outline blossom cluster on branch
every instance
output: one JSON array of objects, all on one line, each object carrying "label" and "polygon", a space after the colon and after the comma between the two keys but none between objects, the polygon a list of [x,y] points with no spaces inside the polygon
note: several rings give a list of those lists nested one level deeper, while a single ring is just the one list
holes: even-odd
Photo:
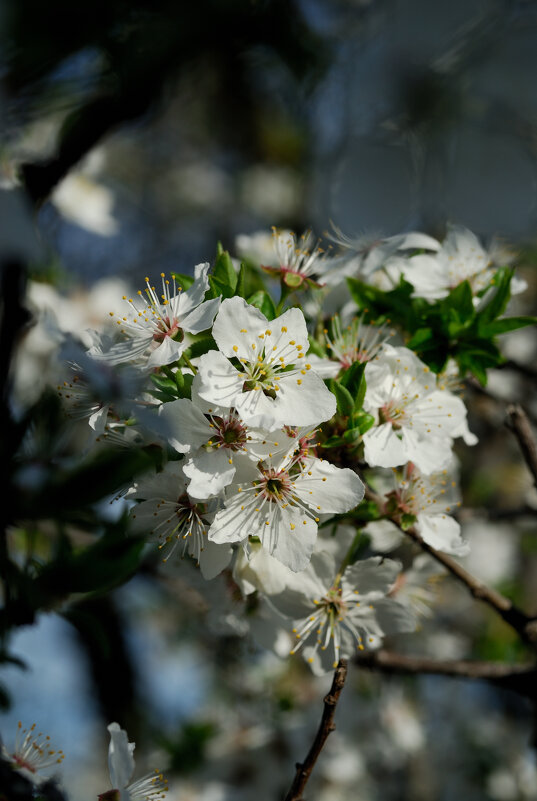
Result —
[{"label": "blossom cluster on branch", "polygon": [[[274,230],[272,236],[240,237],[241,263],[220,248],[214,265],[197,264],[193,277],[161,274],[158,286],[150,282],[132,298],[124,296],[124,313],[109,313],[115,330],[91,333],[92,346],[77,356],[72,341],[66,345],[72,374],[58,389],[70,414],[87,417],[94,436],[90,446],[159,447],[162,459],[158,469],[119,489],[131,502],[131,533],[157,541],[164,562],[176,554],[193,558],[207,581],[224,571],[248,603],[248,622],[253,635],[279,652],[302,653],[317,674],[329,671],[357,651],[380,646],[385,635],[412,630],[432,595],[427,589],[431,565],[402,568],[401,562],[373,554],[377,527],[414,527],[425,543],[446,554],[461,555],[468,550],[453,514],[459,505],[454,441],[461,438],[467,447],[478,441],[468,428],[466,407],[458,392],[468,371],[480,377],[501,357],[494,339],[498,333],[532,323],[532,319],[502,317],[515,280],[511,268],[498,264],[498,250],[486,252],[471,231],[451,227],[443,244],[419,232],[374,242],[350,239],[336,229],[337,252],[321,248],[308,232],[301,237]],[[364,475],[371,486],[384,491],[384,502],[376,506],[364,500]],[[263,280],[263,272],[280,283],[279,300]],[[372,544],[368,554],[358,545],[366,532]]]}]

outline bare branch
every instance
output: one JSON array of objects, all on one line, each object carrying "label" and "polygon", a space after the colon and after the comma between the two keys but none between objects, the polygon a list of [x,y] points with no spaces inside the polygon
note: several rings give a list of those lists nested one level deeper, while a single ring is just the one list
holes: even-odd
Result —
[{"label": "bare branch", "polygon": [[532,663],[513,664],[497,662],[466,660],[437,660],[426,657],[410,656],[382,649],[362,654],[355,659],[358,666],[388,674],[416,675],[429,674],[476,680],[484,680],[515,691],[533,699],[537,685],[537,666]]},{"label": "bare branch", "polygon": [[537,489],[537,446],[527,414],[519,404],[514,404],[509,406],[507,410],[508,420],[507,425],[513,432],[517,439],[525,461],[533,477],[534,484]]},{"label": "bare branch", "polygon": [[284,801],[302,801],[302,794],[328,736],[335,728],[334,717],[337,704],[347,676],[347,660],[341,659],[336,668],[329,693],[325,696],[323,714],[317,733],[310,749],[303,763],[297,763],[295,777],[289,790]]}]

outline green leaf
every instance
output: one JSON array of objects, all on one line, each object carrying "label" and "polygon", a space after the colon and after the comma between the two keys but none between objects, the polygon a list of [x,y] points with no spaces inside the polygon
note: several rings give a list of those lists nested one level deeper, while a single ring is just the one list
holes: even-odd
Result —
[{"label": "green leaf", "polygon": [[216,348],[215,342],[212,336],[205,336],[199,338],[190,344],[186,352],[189,359],[196,358]]},{"label": "green leaf", "polygon": [[514,269],[505,267],[499,269],[496,273],[492,282],[494,288],[487,303],[477,314],[480,325],[491,322],[501,315],[504,311],[510,298],[510,286],[514,273]]},{"label": "green leaf", "polygon": [[474,318],[475,313],[472,290],[469,282],[466,280],[460,283],[450,291],[449,295],[441,301],[440,306],[441,313],[444,314],[454,311],[457,319],[462,323],[466,323]]},{"label": "green leaf", "polygon": [[167,394],[175,395],[177,387],[176,380],[168,377],[161,374],[155,373],[150,374],[150,378],[153,384],[160,390],[164,393]]},{"label": "green leaf", "polygon": [[246,287],[247,269],[245,263],[241,262],[239,271],[237,279],[237,283],[235,289],[235,295],[246,299]]},{"label": "green leaf", "polygon": [[195,280],[193,276],[182,273],[176,272],[175,271],[170,274],[175,278],[177,286],[182,288],[184,292],[186,291],[191,287]]},{"label": "green leaf", "polygon": [[371,415],[366,412],[361,412],[353,414],[352,419],[352,423],[353,427],[359,430],[362,435],[367,432],[375,423],[375,418]]},{"label": "green leaf", "polygon": [[434,347],[434,343],[433,339],[434,335],[431,327],[425,327],[417,330],[406,344],[407,348],[418,351],[423,348],[423,346],[429,343]]},{"label": "green leaf", "polygon": [[537,324],[537,318],[529,316],[515,316],[504,318],[483,324],[481,321],[478,329],[480,337],[487,338],[491,338],[498,335],[504,334],[523,327]]},{"label": "green leaf", "polygon": [[348,416],[352,414],[354,407],[354,400],[351,394],[344,386],[332,378],[329,383],[329,387],[335,396],[337,403],[337,410],[340,415],[344,416]]},{"label": "green leaf", "polygon": [[233,296],[237,285],[238,277],[230,256],[227,251],[221,251],[217,257],[211,276],[212,280],[210,283],[215,286],[225,298],[229,298]]},{"label": "green leaf", "polygon": [[276,310],[274,302],[271,297],[266,291],[261,290],[256,292],[248,298],[247,302],[262,312],[268,320],[273,320],[276,316]]},{"label": "green leaf", "polygon": [[355,427],[347,429],[344,433],[343,438],[344,442],[348,444],[352,444],[360,441],[361,437],[361,432],[359,427]]}]

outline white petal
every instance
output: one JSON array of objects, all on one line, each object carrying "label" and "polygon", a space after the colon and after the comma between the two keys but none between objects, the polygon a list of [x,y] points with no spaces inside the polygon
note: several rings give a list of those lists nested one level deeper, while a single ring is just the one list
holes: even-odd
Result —
[{"label": "white petal", "polygon": [[231,547],[227,545],[219,545],[209,540],[205,545],[200,554],[199,564],[201,572],[205,580],[211,580],[222,572],[229,564],[233,551]]},{"label": "white petal", "polygon": [[463,541],[461,535],[461,529],[459,523],[450,516],[443,514],[419,514],[417,521],[417,530],[425,542],[440,551],[459,556],[465,556],[470,550],[469,544]]},{"label": "white petal", "polygon": [[411,610],[391,598],[383,598],[374,602],[374,607],[375,617],[381,630],[384,635],[389,635],[401,632],[410,632],[416,630],[416,619]]},{"label": "white petal", "polygon": [[[243,299],[239,297],[234,297],[229,299],[224,299],[214,322],[212,334],[219,349],[225,356],[252,359],[252,354],[257,352],[259,344],[263,345],[263,339],[259,339],[260,334],[264,334],[269,324],[265,316],[257,309],[249,304]],[[252,344],[256,345],[256,349],[252,349]]]},{"label": "white petal", "polygon": [[364,450],[364,458],[370,466],[393,467],[406,463],[409,458],[407,455],[405,447],[389,422],[368,430],[363,436]]},{"label": "white petal", "polygon": [[220,305],[220,298],[215,298],[202,303],[180,319],[181,328],[190,333],[196,334],[209,329],[213,325],[213,321]]},{"label": "white petal", "polygon": [[[316,425],[332,418],[336,412],[337,405],[335,396],[330,392],[320,377],[312,371],[308,371],[306,375],[288,374],[283,373],[278,382],[280,389],[274,402],[275,406],[274,416],[278,423],[292,425]],[[301,384],[296,383],[300,380]]]},{"label": "white petal", "polygon": [[133,755],[135,744],[129,743],[126,731],[120,728],[118,724],[114,722],[107,727],[110,734],[110,742],[108,756],[109,770],[111,782],[113,789],[121,789],[127,786],[134,771],[135,765]]},{"label": "white petal", "polygon": [[401,570],[401,562],[377,556],[365,560],[361,560],[348,567],[345,571],[342,583],[354,591],[358,590],[358,597],[372,595],[383,596],[387,594],[395,582]]},{"label": "white petal", "polygon": [[187,345],[186,341],[180,342],[176,341],[167,335],[161,344],[152,351],[147,363],[147,367],[156,367],[170,364],[180,358]]},{"label": "white petal", "polygon": [[317,536],[317,524],[310,518],[305,516],[299,509],[290,506],[283,510],[279,507],[273,524],[276,528],[277,534],[275,541],[270,539],[270,534],[262,530],[259,535],[263,544],[273,556],[294,572],[302,571],[309,563]]},{"label": "white petal", "polygon": [[244,381],[228,359],[221,353],[217,351],[212,351],[201,356],[198,363],[199,387],[199,396],[208,402],[212,402],[229,408],[236,405],[236,400],[241,393]]},{"label": "white petal", "polygon": [[91,428],[98,434],[100,434],[104,432],[105,427],[107,419],[109,408],[107,404],[90,416],[88,421]]},{"label": "white petal", "polygon": [[298,350],[302,350],[305,354],[309,348],[309,343],[305,318],[303,313],[300,309],[292,308],[283,313],[283,314],[267,324],[267,329],[271,332],[265,336],[265,344],[266,352],[273,354],[274,360],[279,360],[279,355],[285,355],[285,361],[289,363],[294,363],[288,357],[290,342],[295,343],[292,347]]},{"label": "white petal", "polygon": [[428,475],[447,466],[452,458],[452,446],[451,439],[431,436],[419,436],[415,431],[408,428],[402,428],[401,433],[407,458],[403,461],[412,461],[417,467],[421,473]]},{"label": "white petal", "polygon": [[320,513],[342,513],[348,511],[358,505],[364,496],[364,485],[354,471],[349,468],[338,468],[325,460],[313,459],[307,463],[306,468],[295,480],[295,491],[302,501],[315,509]]},{"label": "white petal", "polygon": [[196,265],[194,269],[195,280],[187,291],[178,293],[171,301],[172,309],[175,315],[181,317],[202,303],[205,294],[210,285],[207,276],[210,264],[207,262]]},{"label": "white petal", "polygon": [[214,451],[198,450],[183,467],[184,474],[191,480],[186,490],[191,497],[198,500],[203,500],[218,494],[233,481],[235,470],[230,450],[226,448],[221,448]]},{"label": "white petal", "polygon": [[171,446],[180,453],[188,453],[204,444],[211,438],[212,428],[202,412],[189,399],[179,399],[161,405],[159,409],[159,416],[164,419],[168,426],[169,435],[168,440]]}]

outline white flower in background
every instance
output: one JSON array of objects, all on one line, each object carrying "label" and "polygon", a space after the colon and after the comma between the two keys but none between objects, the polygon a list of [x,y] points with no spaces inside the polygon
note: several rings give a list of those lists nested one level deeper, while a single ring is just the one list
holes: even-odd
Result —
[{"label": "white flower in background", "polygon": [[[402,251],[422,249],[426,250],[437,251],[441,245],[434,238],[419,232],[410,232],[385,238],[372,235],[347,236],[337,226],[332,223],[333,233],[328,235],[333,242],[353,255],[352,266],[352,272],[348,272],[344,267],[344,275],[353,275],[368,278],[376,271],[384,266],[389,259]],[[329,284],[334,282],[328,273],[325,277]]]},{"label": "white flower in background", "polygon": [[163,561],[167,561],[177,549],[193,557],[199,564],[204,578],[211,579],[223,570],[230,561],[232,552],[230,547],[220,546],[208,541],[207,534],[212,516],[207,504],[191,499],[187,493],[186,482],[181,463],[169,461],[161,472],[137,482],[129,493],[129,498],[144,500],[131,510],[132,530],[136,533],[150,535],[159,542],[159,547],[165,554]]},{"label": "white flower in background", "polygon": [[[413,297],[420,297],[430,300],[435,300],[447,297],[450,291],[466,279],[475,294],[490,284],[496,269],[492,254],[486,251],[472,232],[462,226],[451,226],[441,248],[434,254],[419,254],[408,259],[403,267],[403,273],[406,280],[414,286]],[[513,281],[512,291],[519,292],[525,288],[525,282]]]},{"label": "white flower in background", "polygon": [[[176,283],[173,277],[171,282],[161,272],[162,288],[160,296],[146,277],[145,300],[143,290],[138,290],[138,300],[124,298],[131,310],[125,315],[117,316],[116,322],[122,334],[128,339],[113,346],[101,356],[111,363],[119,363],[131,360],[148,352],[147,367],[154,367],[167,365],[179,359],[188,345],[185,339],[185,333],[197,334],[211,327],[220,302],[220,298],[204,301],[204,296],[209,286],[207,274],[210,266],[208,262],[195,266],[195,281],[185,293]],[[116,317],[114,313],[110,312],[111,317]]]},{"label": "white flower in background", "polygon": [[324,329],[325,346],[330,353],[331,359],[323,359],[310,357],[313,369],[324,378],[337,376],[341,371],[346,369],[356,362],[363,363],[371,360],[379,353],[382,347],[395,332],[387,330],[387,325],[383,324],[379,326],[364,323],[363,319],[364,315],[353,317],[349,324],[343,328],[339,314],[332,317],[330,329]]},{"label": "white flower in background", "polygon": [[61,361],[69,366],[72,375],[57,386],[58,393],[65,403],[68,415],[75,419],[88,419],[89,426],[98,434],[103,434],[110,413],[118,419],[131,416],[136,396],[141,392],[143,377],[139,372],[127,366],[121,368],[93,358],[72,342],[67,342],[60,351]]},{"label": "white flower in background", "polygon": [[340,469],[321,459],[309,458],[302,469],[298,469],[291,457],[282,460],[243,464],[245,469],[240,482],[230,485],[226,490],[225,508],[217,512],[209,532],[209,539],[217,543],[242,542],[248,548],[248,537],[258,537],[267,552],[295,572],[303,570],[309,562],[316,539],[320,514],[340,514],[353,508],[363,499],[364,487],[357,475],[348,468]]},{"label": "white flower in background", "polygon": [[461,539],[461,526],[451,515],[460,505],[459,495],[456,489],[456,483],[452,477],[452,471],[445,470],[427,475],[421,474],[414,464],[410,462],[401,471],[395,473],[396,489],[388,494],[387,508],[389,512],[408,524],[415,522],[416,529],[425,542],[436,549],[453,555],[464,556],[469,552],[469,545]]},{"label": "white flower in background", "polygon": [[[278,261],[274,246],[274,235],[267,230],[263,230],[248,234],[240,234],[236,236],[235,243],[235,248],[238,256],[249,261],[258,266],[261,264],[276,267],[278,266]],[[291,231],[287,230],[281,230],[280,235],[284,238],[291,236]]]},{"label": "white flower in background", "polygon": [[291,654],[301,650],[316,674],[327,673],[336,667],[339,659],[352,657],[358,650],[379,647],[383,636],[391,633],[415,630],[414,616],[404,607],[387,596],[393,587],[401,568],[400,562],[374,557],[349,565],[341,576],[332,554],[323,551],[313,555],[309,566],[301,574],[294,576],[282,593],[271,596],[270,601],[283,616],[295,619],[293,631],[297,640]]},{"label": "white flower in background", "polygon": [[74,172],[68,174],[58,185],[51,196],[51,200],[64,218],[95,234],[106,237],[112,236],[118,232],[118,224],[112,213],[114,202],[113,193],[107,188],[90,177],[79,172]]},{"label": "white flower in background", "polygon": [[64,759],[64,751],[55,749],[52,745],[50,736],[37,732],[35,723],[27,729],[22,727],[22,723],[19,720],[13,751],[9,751],[2,743],[1,750],[2,758],[11,763],[13,767],[34,784],[38,784],[44,781],[46,777],[38,775],[39,772],[60,764]]},{"label": "white flower in background", "polygon": [[129,743],[126,731],[120,728],[118,723],[113,722],[107,727],[110,734],[110,742],[108,756],[110,779],[113,790],[99,796],[102,801],[106,799],[122,801],[163,801],[168,788],[167,783],[162,774],[158,771],[147,775],[133,783],[129,783],[134,772],[135,764],[133,754],[135,747],[135,743]]},{"label": "white flower in background", "polygon": [[306,357],[309,346],[306,324],[303,313],[297,308],[290,309],[271,322],[258,310],[239,297],[223,300],[211,331],[219,349],[203,355],[198,362],[200,381],[199,396],[207,401],[226,407],[233,406],[243,421],[271,430],[281,425],[315,425],[331,418],[336,412],[336,399],[312,369]]},{"label": "white flower in background", "polygon": [[314,239],[310,229],[298,237],[291,231],[281,231],[273,227],[273,243],[276,256],[275,260],[276,264],[261,265],[263,270],[275,277],[279,277],[290,289],[300,288],[306,281],[309,286],[320,286],[316,279],[318,275],[327,270],[327,254]]},{"label": "white flower in background", "polygon": [[446,571],[437,560],[426,554],[421,554],[415,558],[411,567],[399,575],[391,594],[398,602],[409,609],[415,616],[417,626],[420,618],[431,617],[433,613],[431,608],[437,599],[438,591],[438,584],[445,575]]},{"label": "white flower in background", "polygon": [[379,355],[365,366],[365,374],[367,385],[364,407],[366,411],[376,416],[377,424],[363,435],[365,460],[372,466],[393,467],[412,461],[422,473],[429,474],[446,466],[451,457],[452,438],[460,435],[466,416],[466,409],[462,401],[447,390],[437,390],[436,375],[408,348],[385,345]]}]

